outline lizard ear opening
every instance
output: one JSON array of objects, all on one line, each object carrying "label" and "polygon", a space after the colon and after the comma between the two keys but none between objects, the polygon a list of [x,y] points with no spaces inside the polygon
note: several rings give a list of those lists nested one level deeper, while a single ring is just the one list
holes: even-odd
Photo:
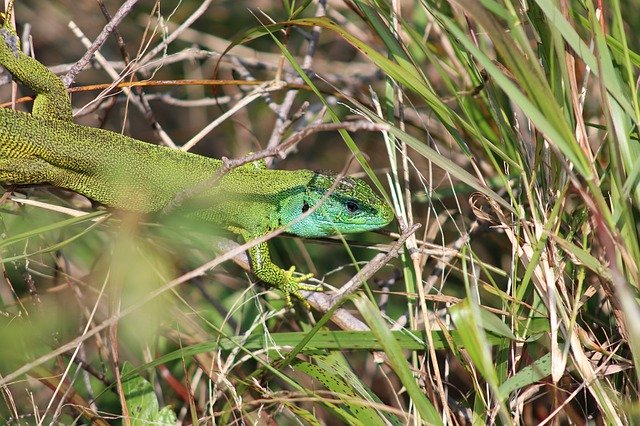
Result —
[{"label": "lizard ear opening", "polygon": [[306,202],[308,201],[304,201],[303,204],[302,209],[302,213],[304,213],[309,210],[310,207],[308,203]]}]

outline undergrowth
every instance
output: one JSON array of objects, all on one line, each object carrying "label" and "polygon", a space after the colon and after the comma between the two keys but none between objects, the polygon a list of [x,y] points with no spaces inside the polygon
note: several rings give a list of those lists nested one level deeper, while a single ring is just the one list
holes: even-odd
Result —
[{"label": "undergrowth", "polygon": [[[179,216],[138,217],[93,207],[87,201],[55,188],[8,188],[1,207],[2,247],[0,382],[4,404],[0,411],[4,422],[127,424],[163,423],[456,424],[632,424],[637,421],[640,342],[638,295],[640,176],[638,77],[638,13],[632,2],[506,1],[352,1],[340,2],[226,3],[183,1],[174,9],[152,1],[139,1],[117,27],[123,42],[119,47],[112,36],[101,51],[107,59],[94,61],[78,77],[72,94],[79,124],[108,127],[150,142],[189,147],[204,155],[242,158],[251,152],[264,154],[272,167],[346,170],[369,179],[394,207],[398,219],[383,233],[315,241],[279,237],[269,243],[276,263],[312,272],[327,286],[326,294],[308,296],[313,309],[287,310],[279,293],[254,282],[244,256],[227,255],[237,244],[219,230],[184,222]],[[106,23],[94,1],[20,2],[15,9],[19,32],[30,22],[36,57],[63,75],[85,50],[65,26],[71,18],[93,39]],[[344,298],[333,297],[333,289],[347,287]],[[115,83],[98,91],[90,84]]]}]

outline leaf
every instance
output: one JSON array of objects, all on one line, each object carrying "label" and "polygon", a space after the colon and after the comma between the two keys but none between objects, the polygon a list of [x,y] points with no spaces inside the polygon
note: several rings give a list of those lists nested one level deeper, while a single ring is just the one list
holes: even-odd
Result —
[{"label": "leaf", "polygon": [[498,381],[491,353],[489,350],[489,345],[484,332],[485,326],[482,322],[482,316],[478,314],[478,306],[474,306],[469,302],[467,298],[449,309],[451,315],[466,350],[476,367],[489,384],[497,388]]},{"label": "leaf", "polygon": [[[159,425],[175,425],[177,422],[177,418],[174,412],[168,406],[159,411],[159,404],[151,383],[136,373],[136,370],[127,362],[125,362],[122,369],[122,374],[125,378],[122,383],[124,395],[132,426],[141,426],[150,424]],[[124,418],[122,424],[126,424]]]},{"label": "leaf", "polygon": [[[341,404],[335,403],[330,399],[322,400],[321,403],[330,411],[335,415],[339,417],[347,424],[365,424],[360,416],[360,411],[361,405],[355,403],[357,396],[353,389],[344,381],[340,377],[318,365],[296,359],[292,361],[291,366],[322,383],[328,390],[330,390]],[[368,418],[366,416],[368,424],[383,424],[377,419]]]},{"label": "leaf", "polygon": [[513,376],[509,378],[503,383],[499,387],[501,395],[507,395],[515,390],[520,389],[541,379],[551,374],[551,356],[549,352],[543,356],[531,364],[523,368]]},{"label": "leaf", "polygon": [[405,388],[422,419],[429,424],[439,425],[443,423],[438,412],[433,405],[427,398],[423,390],[418,385],[415,377],[400,347],[395,340],[386,322],[382,317],[379,310],[365,297],[360,295],[354,299],[354,303],[373,332],[380,341],[387,356],[390,364]]}]

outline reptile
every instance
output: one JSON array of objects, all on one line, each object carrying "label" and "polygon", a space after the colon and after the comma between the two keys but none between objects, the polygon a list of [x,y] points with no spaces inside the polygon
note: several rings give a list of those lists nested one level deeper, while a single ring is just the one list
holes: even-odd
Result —
[{"label": "reptile", "polygon": [[[141,213],[161,212],[182,194],[199,185],[206,186],[178,208],[190,217],[212,222],[240,236],[247,242],[280,228],[299,237],[324,237],[341,233],[353,233],[378,229],[390,223],[394,216],[391,207],[362,179],[347,177],[338,179],[335,175],[307,170],[279,170],[267,169],[264,161],[245,164],[220,175],[211,186],[206,184],[224,167],[221,160],[148,143],[114,132],[73,123],[71,101],[61,80],[41,63],[22,52],[16,31],[11,23],[9,7],[0,27],[0,63],[17,81],[36,92],[31,114],[0,107],[0,181],[9,184],[48,184],[73,191],[110,208]],[[292,296],[300,299],[308,306],[300,290],[320,290],[316,285],[305,284],[314,274],[295,274],[295,268],[284,269],[271,262],[267,243],[263,241],[248,250],[252,271],[258,279],[279,289],[290,306]],[[299,217],[311,209],[311,214]]]}]

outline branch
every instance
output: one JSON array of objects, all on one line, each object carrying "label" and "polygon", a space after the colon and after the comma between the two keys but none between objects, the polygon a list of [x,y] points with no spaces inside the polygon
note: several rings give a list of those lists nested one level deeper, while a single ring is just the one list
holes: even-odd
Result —
[{"label": "branch", "polygon": [[120,8],[114,16],[112,20],[108,22],[91,46],[79,61],[74,64],[70,71],[62,78],[63,83],[67,88],[73,83],[77,75],[89,62],[97,50],[103,45],[107,38],[114,29],[129,13],[138,0],[127,0]]}]

